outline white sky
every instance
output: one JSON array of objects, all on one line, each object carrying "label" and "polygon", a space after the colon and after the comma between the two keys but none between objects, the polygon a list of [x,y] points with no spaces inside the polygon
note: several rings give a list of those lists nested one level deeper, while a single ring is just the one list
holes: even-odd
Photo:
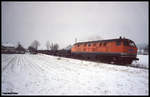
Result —
[{"label": "white sky", "polygon": [[126,37],[134,41],[138,44],[141,43],[148,43],[149,36],[148,27],[148,2],[2,2],[2,42],[5,43],[7,42],[15,44],[19,41],[26,49],[30,45],[32,41],[37,40],[41,43],[40,49],[45,49],[46,47],[45,45],[48,40],[51,42],[59,44],[60,48],[66,47],[70,44],[74,44],[76,37],[78,41],[84,41],[96,39],[107,39],[118,38],[122,36]]}]

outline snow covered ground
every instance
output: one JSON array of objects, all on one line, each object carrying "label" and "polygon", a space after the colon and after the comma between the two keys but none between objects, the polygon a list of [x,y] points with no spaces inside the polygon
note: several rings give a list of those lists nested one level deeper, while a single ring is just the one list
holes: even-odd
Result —
[{"label": "snow covered ground", "polygon": [[[27,54],[2,54],[2,95],[9,95],[4,93],[19,93],[17,94],[8,94],[11,95],[148,95],[149,93],[149,86],[148,81],[149,73],[149,69],[133,68],[134,67],[124,66],[114,65],[102,63],[92,62],[87,61],[58,57],[51,56],[42,54],[33,55]],[[140,59],[141,60],[132,64],[138,63],[138,65],[142,63],[144,66],[149,65],[148,62],[148,58],[145,56],[139,56]]]}]

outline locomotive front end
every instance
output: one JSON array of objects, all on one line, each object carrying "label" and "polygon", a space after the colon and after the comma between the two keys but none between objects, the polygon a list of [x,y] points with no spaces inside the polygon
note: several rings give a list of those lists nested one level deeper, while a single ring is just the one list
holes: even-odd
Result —
[{"label": "locomotive front end", "polygon": [[134,60],[138,60],[140,59],[136,58],[137,56],[137,52],[138,48],[137,48],[135,43],[131,40],[127,39],[124,39],[123,42],[123,50],[122,57],[124,57],[128,58],[128,59],[133,61]]}]

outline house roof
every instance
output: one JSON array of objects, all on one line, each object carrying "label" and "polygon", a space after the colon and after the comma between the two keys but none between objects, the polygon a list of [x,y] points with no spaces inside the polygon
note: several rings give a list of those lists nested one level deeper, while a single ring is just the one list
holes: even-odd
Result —
[{"label": "house roof", "polygon": [[15,47],[15,45],[10,43],[3,43],[2,46],[7,47]]}]

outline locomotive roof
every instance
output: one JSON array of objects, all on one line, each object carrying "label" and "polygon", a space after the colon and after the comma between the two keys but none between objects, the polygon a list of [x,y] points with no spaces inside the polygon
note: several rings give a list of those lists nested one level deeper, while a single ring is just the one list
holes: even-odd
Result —
[{"label": "locomotive roof", "polygon": [[90,43],[105,42],[115,41],[119,41],[124,40],[131,41],[133,40],[122,38],[118,38],[120,39],[115,39],[103,40],[92,41],[82,42],[75,43],[75,46],[77,44]]}]

